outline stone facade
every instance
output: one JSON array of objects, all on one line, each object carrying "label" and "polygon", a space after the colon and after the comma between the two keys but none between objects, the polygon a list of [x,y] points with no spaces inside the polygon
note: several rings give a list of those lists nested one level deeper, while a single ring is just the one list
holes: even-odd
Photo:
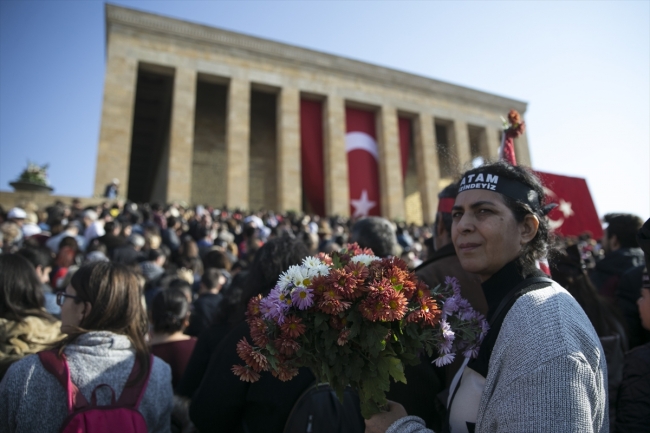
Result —
[{"label": "stone facade", "polygon": [[[438,190],[476,156],[493,159],[497,156],[502,115],[514,108],[524,115],[526,103],[426,78],[340,57],[249,36],[106,4],[107,46],[107,63],[95,187],[95,195],[101,194],[106,184],[116,177],[122,182],[122,192],[135,191],[138,185],[129,185],[134,107],[146,107],[146,102],[136,93],[139,71],[157,69],[173,72],[174,83],[171,98],[169,120],[161,119],[160,124],[169,126],[168,132],[159,135],[162,151],[150,161],[159,167],[155,177],[165,186],[149,196],[165,201],[183,201],[191,204],[206,203],[249,209],[302,210],[303,194],[301,183],[300,148],[300,100],[304,97],[323,101],[325,193],[326,214],[349,216],[348,170],[345,149],[345,106],[360,103],[376,112],[382,213],[385,217],[429,223],[435,218]],[[397,116],[411,118],[413,159],[406,177],[402,178]],[[530,165],[526,135],[516,142],[517,158],[521,164]],[[436,134],[436,125],[445,128],[445,135]],[[145,111],[135,114],[135,119],[146,119]]]}]

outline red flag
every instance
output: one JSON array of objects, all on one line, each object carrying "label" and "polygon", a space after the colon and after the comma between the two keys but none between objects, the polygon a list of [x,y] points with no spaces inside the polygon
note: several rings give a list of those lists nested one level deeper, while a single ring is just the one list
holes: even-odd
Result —
[{"label": "red flag", "polygon": [[379,154],[376,135],[375,113],[368,111],[352,108],[346,108],[346,149],[348,161],[350,203],[350,211],[353,218],[371,215],[377,216],[381,215],[380,193],[378,167]]},{"label": "red flag", "polygon": [[512,165],[517,166],[514,145],[514,137],[504,132],[503,137],[502,145],[500,151],[500,159],[504,160],[508,162]]},{"label": "red flag", "polygon": [[301,121],[301,155],[303,191],[311,212],[323,216],[325,215],[323,145],[323,109],[321,101],[301,100],[300,123]]},{"label": "red flag", "polygon": [[545,189],[547,203],[555,203],[559,205],[548,214],[550,224],[555,233],[565,236],[577,236],[589,231],[595,239],[600,239],[603,233],[601,224],[585,179],[540,172],[535,172],[541,179]]},{"label": "red flag", "polygon": [[407,118],[400,117],[398,118],[399,140],[401,155],[402,171],[403,177],[405,180],[407,174],[408,166],[409,154],[411,139],[411,120]]}]

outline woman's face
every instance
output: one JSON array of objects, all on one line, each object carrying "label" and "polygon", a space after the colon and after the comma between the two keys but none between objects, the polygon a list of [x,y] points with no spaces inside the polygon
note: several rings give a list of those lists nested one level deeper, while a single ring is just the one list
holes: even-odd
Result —
[{"label": "woman's face", "polygon": [[[65,298],[61,306],[61,332],[66,334],[70,332],[80,325],[81,322],[85,315],[89,313],[90,304],[85,302],[77,302],[73,297],[65,297]],[[66,295],[77,296],[75,289],[70,285],[68,285],[65,290]]]},{"label": "woman's face", "polygon": [[650,289],[643,288],[641,291],[641,296],[638,300],[637,303],[642,323],[643,328],[650,331]]},{"label": "woman's face", "polygon": [[524,244],[533,239],[537,228],[537,224],[531,237],[529,232],[528,222],[517,223],[512,212],[507,206],[499,193],[478,189],[461,192],[457,197],[452,212],[453,221],[452,226],[452,240],[462,267],[468,272],[476,274],[480,277],[481,281],[485,281],[509,262],[515,259],[520,253]]}]

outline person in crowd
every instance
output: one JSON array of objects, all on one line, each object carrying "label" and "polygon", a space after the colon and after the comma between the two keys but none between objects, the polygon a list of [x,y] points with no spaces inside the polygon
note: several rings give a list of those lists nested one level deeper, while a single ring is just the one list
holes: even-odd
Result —
[{"label": "person in crowd", "polygon": [[141,249],[145,246],[145,240],[143,236],[133,233],[128,238],[128,242],[126,246],[115,249],[113,253],[113,261],[116,263],[120,263],[129,266],[133,266],[139,263],[144,257]]},{"label": "person in crowd", "polygon": [[[531,171],[500,161],[483,165],[465,172],[459,183],[459,189],[452,211],[452,240],[463,270],[479,276],[488,306],[487,317],[490,327],[474,359],[466,361],[452,382],[448,404],[448,426],[453,432],[532,431],[605,432],[609,430],[607,399],[607,370],[605,356],[596,332],[582,308],[566,290],[548,279],[536,267],[536,261],[548,253],[549,227],[545,215],[550,209],[544,202],[545,194],[541,183]],[[377,414],[366,422],[368,432],[429,432],[418,417],[409,417],[401,405],[391,403],[387,412]]]},{"label": "person in crowd", "polygon": [[53,236],[46,241],[46,246],[56,255],[59,251],[60,245],[62,240],[67,237],[71,237],[75,239],[77,246],[78,251],[84,251],[86,245],[84,237],[79,235],[79,233],[82,227],[80,222],[75,220],[68,223],[66,226],[65,230],[58,234]]},{"label": "person in crowd", "polygon": [[[145,421],[150,432],[169,432],[172,403],[171,372],[169,366],[156,357],[150,358],[145,336],[148,327],[146,315],[141,302],[137,276],[124,266],[107,262],[96,262],[82,267],[75,273],[65,291],[58,294],[58,301],[62,309],[61,331],[68,336],[54,347],[57,357],[65,356],[70,372],[70,380],[89,402],[95,395],[100,406],[111,403],[111,394],[104,385],[109,385],[119,397],[137,358],[140,371],[133,380],[137,382],[148,376],[148,382],[138,409]],[[38,356],[28,356],[12,365],[0,385],[0,431],[9,433],[20,432],[57,432],[68,415],[65,393],[57,379],[45,369]]]},{"label": "person in crowd", "polygon": [[23,226],[27,217],[27,214],[25,210],[19,207],[13,207],[7,214],[7,221],[12,222],[18,225],[22,229]]},{"label": "person in crowd", "polygon": [[76,238],[70,236],[66,236],[61,240],[57,246],[57,251],[50,276],[50,284],[55,291],[63,290],[66,288],[61,286],[59,282],[66,275],[70,266],[77,264],[80,251]]},{"label": "person in crowd", "polygon": [[572,295],[583,309],[591,322],[598,336],[603,347],[607,364],[608,381],[609,413],[610,425],[612,432],[616,417],[615,413],[617,392],[622,379],[624,353],[628,350],[628,345],[623,318],[617,308],[598,293],[588,277],[585,264],[577,245],[572,245],[553,255],[550,266],[552,278]]},{"label": "person in crowd", "polygon": [[[30,262],[20,254],[0,254],[0,379],[4,376],[10,366],[15,362],[30,354],[36,353],[46,348],[62,338],[60,331],[60,322],[44,309],[44,297],[42,289],[42,284]],[[0,431],[9,431],[0,428]]]},{"label": "person in crowd", "polygon": [[616,289],[623,274],[631,268],[639,266],[643,263],[643,252],[638,246],[636,235],[643,223],[640,217],[630,214],[606,214],[603,221],[608,224],[601,241],[605,257],[599,261],[591,272],[590,277],[594,285],[600,293],[612,302],[616,302]]},{"label": "person in crowd", "polygon": [[42,231],[41,227],[38,225],[39,221],[37,214],[33,210],[25,213],[26,215],[22,227],[22,231],[25,238],[29,238],[33,236],[40,235]]},{"label": "person in crowd", "polygon": [[351,242],[356,242],[361,248],[370,248],[375,255],[381,258],[399,255],[400,249],[397,241],[395,229],[390,221],[384,218],[372,216],[360,219],[351,227]]},{"label": "person in crowd", "polygon": [[212,356],[207,370],[199,388],[193,395],[190,410],[190,417],[194,424],[202,433],[213,432],[271,432],[282,431],[293,405],[302,393],[314,380],[313,374],[306,368],[301,369],[298,375],[290,381],[282,382],[267,372],[263,372],[260,381],[250,384],[242,381],[230,371],[233,365],[240,362],[236,350],[237,343],[244,337],[251,341],[248,325],[244,320],[244,312],[250,298],[259,294],[266,296],[275,285],[280,274],[292,265],[301,263],[308,254],[305,246],[298,241],[284,237],[271,240],[261,247],[256,255],[245,285],[241,303],[230,319],[234,326],[232,330],[221,342]]},{"label": "person in crowd", "polygon": [[27,259],[32,265],[41,284],[42,291],[44,296],[44,307],[46,311],[56,317],[60,317],[60,308],[56,302],[56,297],[50,285],[50,275],[52,268],[52,258],[49,250],[43,247],[38,248],[34,247],[29,248],[24,248],[17,252],[18,254]]},{"label": "person in crowd", "polygon": [[[627,433],[648,431],[650,424],[650,369],[650,343],[646,343],[632,350],[626,355],[623,370],[623,377],[619,391],[617,402],[617,408],[615,428],[615,433]],[[640,292],[640,296],[637,301],[640,319],[644,329],[650,331],[650,280],[645,280]],[[645,266],[650,269],[650,219],[648,219],[637,234],[637,240],[645,255]]]},{"label": "person in crowd", "polygon": [[118,220],[107,221],[104,227],[105,230],[105,234],[97,239],[97,241],[105,245],[107,249],[107,256],[111,258],[115,249],[122,247],[126,245],[128,241],[126,237],[121,236],[121,231],[122,227]]},{"label": "person in crowd", "polygon": [[185,370],[197,340],[184,333],[189,324],[190,312],[190,304],[185,293],[178,289],[167,289],[159,292],[152,301],[151,314],[151,324],[153,328],[150,341],[151,352],[170,365],[172,374],[172,387],[176,389]]},{"label": "person in crowd", "polygon": [[166,228],[161,230],[161,235],[162,243],[165,245],[174,253],[180,248],[180,241],[177,232],[181,229],[182,225],[181,221],[177,218],[173,216],[168,216],[166,223]]},{"label": "person in crowd", "polygon": [[16,251],[21,248],[23,240],[23,234],[20,226],[12,221],[4,221],[0,226],[0,234],[2,237],[3,244],[2,245],[2,252],[7,253],[11,253]]},{"label": "person in crowd", "polygon": [[165,268],[164,268],[167,258],[163,251],[160,249],[153,249],[149,251],[147,260],[140,263],[141,272],[148,284],[157,285],[157,281],[165,274]]},{"label": "person in crowd", "polygon": [[85,244],[89,244],[93,240],[104,235],[105,233],[104,225],[105,221],[101,219],[95,210],[91,209],[87,209],[83,214],[83,223],[85,228],[84,233]]},{"label": "person in crowd", "polygon": [[118,197],[119,193],[119,186],[120,184],[119,179],[115,178],[106,186],[104,193],[104,197],[110,199],[115,199]]},{"label": "person in crowd", "polygon": [[201,278],[198,297],[193,304],[193,311],[189,326],[186,331],[187,334],[196,337],[209,327],[213,319],[224,299],[223,295],[220,292],[226,280],[221,271],[215,268],[206,268]]}]

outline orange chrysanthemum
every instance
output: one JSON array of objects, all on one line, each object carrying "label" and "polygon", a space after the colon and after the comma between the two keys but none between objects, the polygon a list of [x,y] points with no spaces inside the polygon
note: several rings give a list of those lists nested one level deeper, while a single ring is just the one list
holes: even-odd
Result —
[{"label": "orange chrysanthemum", "polygon": [[407,312],[407,301],[403,294],[399,292],[393,290],[393,292],[388,294],[389,296],[387,300],[386,305],[385,313],[382,320],[387,321],[401,320]]},{"label": "orange chrysanthemum", "polygon": [[355,293],[357,286],[357,279],[355,278],[344,269],[332,269],[328,277],[328,282],[329,288],[333,289],[345,299],[353,299],[361,294]]},{"label": "orange chrysanthemum", "polygon": [[322,311],[327,314],[334,315],[338,314],[350,307],[351,303],[345,301],[341,301],[337,299],[323,297],[316,306]]},{"label": "orange chrysanthemum", "polygon": [[260,374],[254,371],[250,368],[246,366],[237,365],[233,365],[231,371],[236,375],[243,381],[252,383],[258,381],[260,378]]},{"label": "orange chrysanthemum", "polygon": [[304,334],[306,330],[306,328],[301,319],[293,315],[291,315],[286,317],[285,322],[281,326],[282,335],[289,338],[296,338]]},{"label": "orange chrysanthemum", "polygon": [[281,362],[278,366],[276,371],[272,371],[273,376],[277,378],[282,381],[286,381],[290,380],[298,374],[298,369],[294,367],[291,367]]}]

